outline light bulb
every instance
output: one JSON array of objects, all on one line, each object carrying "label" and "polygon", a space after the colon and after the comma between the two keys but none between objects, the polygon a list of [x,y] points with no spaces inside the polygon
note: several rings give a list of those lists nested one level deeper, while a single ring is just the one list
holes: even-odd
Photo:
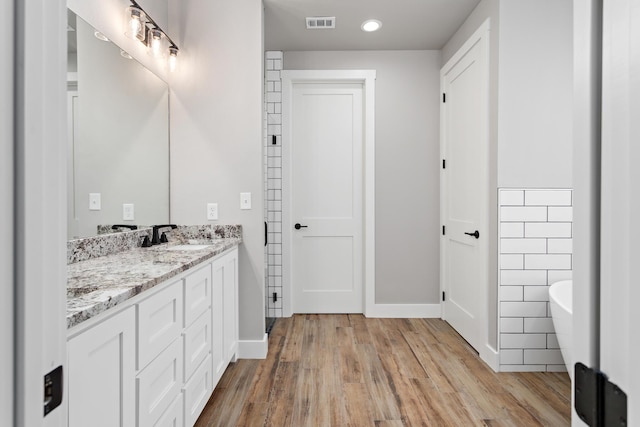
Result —
[{"label": "light bulb", "polygon": [[169,50],[169,54],[168,63],[169,69],[171,72],[175,71],[177,63],[178,48],[174,47],[170,47]]},{"label": "light bulb", "polygon": [[157,57],[161,55],[162,39],[162,32],[158,29],[152,29],[150,32],[150,47],[152,56]]},{"label": "light bulb", "polygon": [[131,6],[125,9],[125,35],[131,39],[135,39],[144,40],[144,29],[146,20],[146,16],[144,12],[136,6]]}]

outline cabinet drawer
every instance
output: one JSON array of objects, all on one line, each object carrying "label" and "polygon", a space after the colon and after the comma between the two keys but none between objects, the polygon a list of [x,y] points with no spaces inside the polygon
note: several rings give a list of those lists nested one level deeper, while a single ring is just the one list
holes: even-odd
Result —
[{"label": "cabinet drawer", "polygon": [[174,400],[160,418],[154,425],[154,427],[183,427],[184,416],[183,409],[183,396],[181,392],[178,397]]},{"label": "cabinet drawer", "polygon": [[185,418],[184,427],[192,427],[195,423],[205,406],[212,393],[212,376],[211,369],[212,363],[209,355],[202,364],[197,369],[190,380],[185,385],[184,390],[184,397],[185,401],[184,410]]},{"label": "cabinet drawer", "polygon": [[143,370],[138,375],[136,380],[138,399],[138,426],[154,426],[164,411],[180,393],[183,382],[183,375],[182,338],[179,337]]},{"label": "cabinet drawer", "polygon": [[204,267],[185,277],[185,326],[188,326],[210,307],[211,303],[211,263]]},{"label": "cabinet drawer", "polygon": [[185,350],[184,359],[185,372],[184,377],[187,381],[196,369],[208,355],[211,349],[211,310],[207,309],[194,323],[185,330],[184,335],[184,346]]},{"label": "cabinet drawer", "polygon": [[182,281],[178,281],[156,294],[138,304],[138,369],[142,369],[182,333],[183,325],[183,304]]}]

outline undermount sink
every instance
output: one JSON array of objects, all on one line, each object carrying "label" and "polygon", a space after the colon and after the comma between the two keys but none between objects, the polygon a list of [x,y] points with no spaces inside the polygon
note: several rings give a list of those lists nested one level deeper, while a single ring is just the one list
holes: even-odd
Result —
[{"label": "undermount sink", "polygon": [[165,250],[174,251],[193,251],[205,249],[210,247],[212,245],[192,244],[184,244],[182,245],[170,246]]}]

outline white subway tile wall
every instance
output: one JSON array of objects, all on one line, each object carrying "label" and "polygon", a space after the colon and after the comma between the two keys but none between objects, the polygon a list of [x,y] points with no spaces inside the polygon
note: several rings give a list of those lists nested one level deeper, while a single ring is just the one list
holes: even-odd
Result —
[{"label": "white subway tile wall", "polygon": [[566,371],[553,326],[549,306],[548,288],[553,282],[572,278],[572,189],[499,189],[499,220],[500,272],[499,276],[500,334],[500,370],[505,372],[548,371],[553,372]]},{"label": "white subway tile wall", "polygon": [[[281,73],[283,66],[283,51],[266,51],[265,56],[265,106],[266,110],[265,131],[265,192],[266,220],[268,224],[268,239],[266,263],[267,267],[266,282],[266,311],[267,317],[282,317],[283,313],[282,270],[282,155],[281,148],[282,126],[282,106]],[[278,295],[274,302],[274,293]],[[275,144],[272,143],[275,135]]]}]

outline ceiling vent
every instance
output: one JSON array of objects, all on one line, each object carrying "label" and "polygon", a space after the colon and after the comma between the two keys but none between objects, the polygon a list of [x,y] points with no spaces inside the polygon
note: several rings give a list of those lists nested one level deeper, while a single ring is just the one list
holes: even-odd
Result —
[{"label": "ceiling vent", "polygon": [[306,29],[335,29],[335,17],[306,17]]}]

